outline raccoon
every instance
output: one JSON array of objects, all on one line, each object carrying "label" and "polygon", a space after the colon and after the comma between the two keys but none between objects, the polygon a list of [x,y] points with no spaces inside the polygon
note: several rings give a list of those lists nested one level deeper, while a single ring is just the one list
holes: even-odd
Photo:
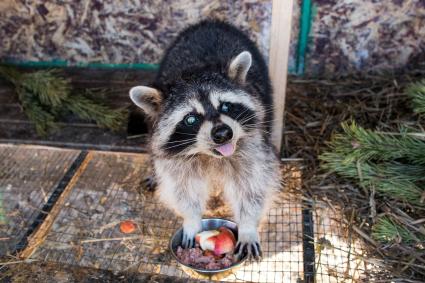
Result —
[{"label": "raccoon", "polygon": [[238,242],[235,249],[235,255],[239,257],[245,254],[258,259],[262,255],[258,230],[262,216],[276,191],[280,189],[281,181],[277,152],[272,146],[270,134],[273,117],[272,89],[265,61],[253,41],[241,31],[232,25],[224,22],[207,20],[189,27],[178,35],[176,39],[166,51],[154,83],[149,86],[135,86],[130,91],[130,99],[144,111],[153,122],[151,142],[151,151],[155,176],[160,200],[183,218],[183,247],[190,247],[194,245],[194,237],[201,229],[201,219],[211,188],[222,187],[225,199],[231,206],[238,227]]}]

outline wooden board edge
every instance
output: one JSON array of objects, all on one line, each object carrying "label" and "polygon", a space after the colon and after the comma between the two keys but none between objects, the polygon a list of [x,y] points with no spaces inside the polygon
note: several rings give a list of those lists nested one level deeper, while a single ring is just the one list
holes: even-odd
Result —
[{"label": "wooden board edge", "polygon": [[288,63],[290,44],[291,25],[292,21],[293,4],[293,0],[273,0],[272,5],[272,22],[270,36],[270,45],[269,68],[270,75],[273,83],[274,93],[273,92],[274,108],[274,116],[272,134],[272,141],[275,147],[280,151],[282,139],[283,123],[286,89]]},{"label": "wooden board edge", "polygon": [[45,240],[56,218],[59,214],[65,202],[72,190],[72,189],[88,165],[90,161],[93,157],[93,153],[89,151],[87,155],[67,185],[57,201],[41,225],[37,229],[35,232],[28,237],[28,244],[26,248],[19,252],[18,257],[22,259],[28,259]]}]

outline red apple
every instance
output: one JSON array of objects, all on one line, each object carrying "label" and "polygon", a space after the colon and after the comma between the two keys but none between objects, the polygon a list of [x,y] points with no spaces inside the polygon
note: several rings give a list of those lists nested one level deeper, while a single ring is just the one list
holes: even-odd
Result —
[{"label": "red apple", "polygon": [[209,231],[204,231],[199,233],[195,236],[195,240],[200,246],[202,250],[209,250],[213,251],[214,249],[215,244],[215,240],[212,238],[220,233],[220,232],[216,230],[207,230]]},{"label": "red apple", "polygon": [[221,226],[218,230],[214,230],[204,231],[196,235],[195,240],[200,246],[202,250],[206,251],[207,250],[213,251],[216,256],[219,256],[223,254],[228,253],[233,251],[236,243],[236,240],[231,230]]},{"label": "red apple", "polygon": [[232,231],[225,227],[221,227],[219,228],[220,234],[219,233],[216,237],[215,235],[215,241],[214,252],[216,255],[220,255],[231,252],[235,249],[236,240],[234,236]]}]

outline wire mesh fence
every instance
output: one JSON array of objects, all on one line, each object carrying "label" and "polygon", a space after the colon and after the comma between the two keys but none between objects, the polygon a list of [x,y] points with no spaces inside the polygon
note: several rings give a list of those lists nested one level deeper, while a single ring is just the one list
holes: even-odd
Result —
[{"label": "wire mesh fence", "polygon": [[340,209],[324,203],[317,203],[313,211],[315,256],[315,282],[360,282],[368,281],[368,274],[372,273],[374,267],[367,262],[367,254],[365,246],[356,236],[350,225],[342,221],[344,218]]},{"label": "wire mesh fence", "polygon": [[55,188],[74,160],[78,155],[79,151],[73,150],[57,150],[40,147],[21,147],[10,145],[0,145],[0,256],[10,255],[22,247],[23,240],[28,230],[33,226],[42,210],[43,206],[46,205]]},{"label": "wire mesh fence", "polygon": [[[158,202],[154,192],[143,190],[142,182],[149,175],[148,156],[144,154],[97,152],[91,151],[86,155],[84,168],[68,185],[70,191],[61,203],[56,217],[43,236],[30,258],[44,262],[53,262],[74,266],[95,268],[123,272],[157,274],[189,279],[206,279],[199,275],[186,273],[169,254],[168,246],[171,235],[181,226],[181,219]],[[368,265],[362,260],[365,255],[359,242],[355,240],[348,226],[341,223],[342,216],[333,208],[325,205],[314,207],[310,218],[299,194],[285,192],[279,195],[274,205],[269,211],[260,231],[264,258],[258,262],[248,261],[227,277],[213,277],[207,279],[234,282],[351,282],[364,280]],[[21,230],[25,231],[40,211],[66,172],[79,155],[79,151],[61,150],[50,150],[28,147],[1,146],[0,150],[1,166],[0,184],[3,197],[1,214],[11,221],[26,223]],[[137,224],[136,232],[123,235],[118,226],[124,220],[131,220]],[[13,202],[30,210],[13,219]],[[299,173],[295,171],[288,176],[292,185],[299,186],[301,181]],[[221,216],[232,219],[227,206],[215,209],[212,213],[222,212]],[[37,191],[37,195],[19,195],[20,190]],[[0,236],[9,238],[16,234],[10,228]],[[4,188],[11,187],[15,188],[13,194]],[[5,244],[5,240],[0,240],[0,245]],[[9,242],[12,247],[18,243]]]}]

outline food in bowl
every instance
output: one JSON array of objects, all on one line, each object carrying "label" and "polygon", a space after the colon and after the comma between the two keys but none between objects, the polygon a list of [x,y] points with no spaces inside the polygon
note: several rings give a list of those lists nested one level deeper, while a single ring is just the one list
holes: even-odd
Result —
[{"label": "food in bowl", "polygon": [[177,258],[184,264],[195,267],[209,270],[220,269],[229,267],[236,262],[233,253],[235,248],[236,240],[233,231],[223,226],[216,230],[208,230],[197,234],[195,238],[196,243],[194,248],[183,249],[181,246],[178,247],[176,253]]}]

